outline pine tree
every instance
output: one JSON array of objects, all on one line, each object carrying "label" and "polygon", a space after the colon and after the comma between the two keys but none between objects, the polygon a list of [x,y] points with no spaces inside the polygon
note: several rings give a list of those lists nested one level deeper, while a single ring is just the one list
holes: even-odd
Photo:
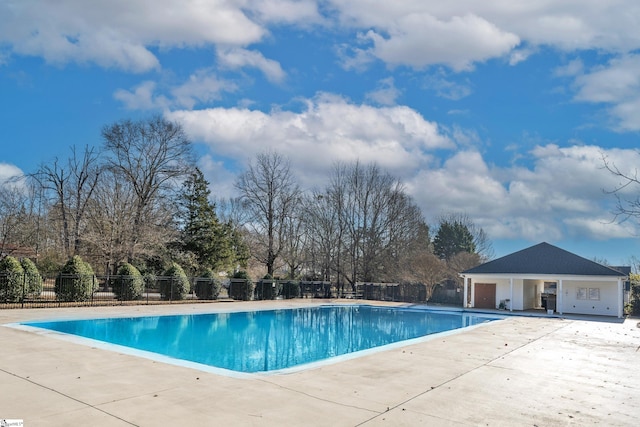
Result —
[{"label": "pine tree", "polygon": [[433,242],[434,252],[440,259],[448,260],[455,255],[461,252],[475,253],[476,249],[473,236],[468,227],[463,223],[459,221],[442,221]]},{"label": "pine tree", "polygon": [[180,210],[180,220],[182,227],[182,237],[180,247],[185,252],[189,252],[195,255],[199,269],[209,268],[215,270],[227,269],[234,258],[228,228],[220,223],[215,212],[215,205],[209,201],[210,192],[208,188],[209,184],[200,170],[197,168],[184,183],[179,202]]}]

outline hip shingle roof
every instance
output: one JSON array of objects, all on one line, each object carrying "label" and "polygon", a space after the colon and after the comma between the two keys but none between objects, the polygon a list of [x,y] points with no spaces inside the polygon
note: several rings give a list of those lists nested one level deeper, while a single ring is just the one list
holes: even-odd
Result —
[{"label": "hip shingle roof", "polygon": [[488,262],[462,272],[462,274],[549,274],[595,276],[626,276],[622,272],[582,257],[544,242],[536,245]]}]

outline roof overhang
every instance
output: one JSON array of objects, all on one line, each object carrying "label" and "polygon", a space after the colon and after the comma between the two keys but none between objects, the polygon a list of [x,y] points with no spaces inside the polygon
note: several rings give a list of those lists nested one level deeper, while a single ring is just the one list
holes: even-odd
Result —
[{"label": "roof overhang", "polygon": [[493,274],[487,273],[479,274],[459,273],[460,278],[471,278],[475,280],[481,279],[495,279],[499,278],[504,279],[523,279],[548,281],[563,280],[588,281],[615,281],[620,280],[624,281],[628,280],[628,276],[608,276],[586,275],[574,275],[552,274],[528,274],[516,273],[512,274],[506,273],[497,273]]}]

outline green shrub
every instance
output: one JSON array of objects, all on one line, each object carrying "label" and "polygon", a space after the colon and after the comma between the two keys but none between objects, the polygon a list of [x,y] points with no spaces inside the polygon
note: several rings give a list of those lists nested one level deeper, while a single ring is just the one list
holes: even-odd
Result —
[{"label": "green shrub", "polygon": [[634,316],[640,316],[640,283],[632,281],[630,291],[629,313]]},{"label": "green shrub", "polygon": [[24,284],[24,272],[23,268],[18,260],[11,256],[8,256],[0,260],[0,301],[5,302],[14,302],[19,301],[26,289],[23,289]]},{"label": "green shrub", "polygon": [[162,300],[181,300],[185,298],[190,288],[190,283],[184,271],[177,263],[173,263],[163,274],[163,278],[159,280],[160,284],[160,292]]},{"label": "green shrub", "polygon": [[300,291],[300,286],[299,282],[295,281],[288,281],[283,283],[282,284],[282,288],[281,293],[284,299],[298,298]]},{"label": "green shrub", "polygon": [[216,300],[220,294],[221,288],[221,282],[215,278],[215,273],[211,269],[207,269],[200,273],[195,282],[195,292],[198,299],[209,300]]},{"label": "green shrub", "polygon": [[151,290],[158,290],[158,280],[156,275],[152,273],[148,273],[143,275],[144,288],[145,288],[148,293]]},{"label": "green shrub", "polygon": [[235,272],[233,276],[231,277],[234,279],[243,279],[250,280],[250,277],[247,272],[243,270],[238,270],[240,271]]},{"label": "green shrub", "polygon": [[118,269],[117,276],[112,285],[113,292],[118,300],[125,301],[138,300],[141,296],[144,289],[144,281],[142,276],[138,269],[129,263],[125,263]]},{"label": "green shrub", "polygon": [[271,275],[267,274],[264,278],[257,283],[255,291],[256,299],[261,300],[271,300],[276,298],[280,294],[281,286],[278,281],[273,279]]},{"label": "green shrub", "polygon": [[230,281],[229,295],[232,299],[245,301],[252,300],[254,295],[255,285],[250,279],[246,271],[238,271],[233,276]]},{"label": "green shrub", "polygon": [[36,263],[38,270],[42,275],[44,277],[52,277],[58,274],[63,266],[65,261],[60,258],[60,253],[53,251],[47,251],[38,257]]},{"label": "green shrub", "polygon": [[43,289],[43,280],[35,264],[28,258],[22,258],[21,265],[23,268],[25,276],[27,293],[32,296],[36,296],[40,295]]},{"label": "green shrub", "polygon": [[56,278],[55,283],[55,292],[58,300],[67,302],[86,301],[90,299],[93,293],[97,288],[97,281],[90,265],[82,260],[81,257],[76,255],[71,258],[63,267],[60,273]]}]

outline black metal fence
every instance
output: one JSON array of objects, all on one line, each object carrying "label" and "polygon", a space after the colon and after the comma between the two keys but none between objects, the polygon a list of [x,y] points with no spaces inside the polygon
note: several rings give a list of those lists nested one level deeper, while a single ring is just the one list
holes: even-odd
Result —
[{"label": "black metal fence", "polygon": [[0,273],[0,308],[29,308],[75,306],[158,304],[164,303],[193,302],[224,300],[259,300],[305,298],[344,298],[412,302],[423,302],[427,299],[425,285],[413,284],[369,283],[359,283],[354,286],[348,285],[339,287],[329,282],[314,281],[263,280],[256,282],[240,279],[222,280],[204,277],[185,278],[165,276],[107,276],[85,275],[60,275],[53,277],[42,277],[38,275]]}]

